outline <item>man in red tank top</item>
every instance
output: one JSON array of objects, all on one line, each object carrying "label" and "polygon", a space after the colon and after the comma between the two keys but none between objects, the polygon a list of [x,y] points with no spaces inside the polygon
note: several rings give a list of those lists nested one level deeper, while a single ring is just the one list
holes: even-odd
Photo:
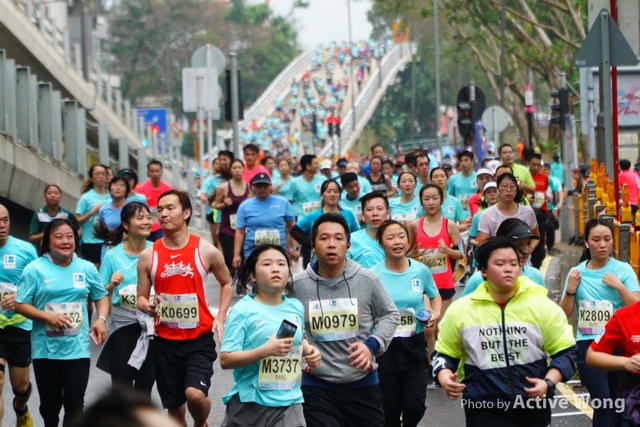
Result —
[{"label": "man in red tank top", "polygon": [[[155,335],[151,348],[154,359],[157,387],[163,406],[181,425],[186,426],[185,412],[187,404],[195,427],[204,427],[210,409],[208,394],[213,373],[213,363],[217,357],[213,335],[214,324],[220,343],[223,339],[224,324],[232,295],[231,278],[221,253],[212,244],[188,232],[188,224],[192,213],[192,209],[188,194],[177,190],[169,190],[158,198],[158,217],[165,235],[141,254],[138,263],[138,294],[137,305],[140,310],[155,318]],[[209,309],[205,294],[206,279],[209,272],[213,273],[220,285],[220,306],[217,322]],[[152,284],[156,295],[156,301],[149,301]]]},{"label": "man in red tank top", "polygon": [[537,220],[540,237],[540,241],[531,254],[531,263],[533,267],[539,269],[546,255],[545,240],[548,218],[547,195],[549,187],[549,179],[547,175],[542,172],[542,156],[537,153],[532,153],[529,167],[530,173],[535,184],[534,199],[531,206],[534,210]]}]

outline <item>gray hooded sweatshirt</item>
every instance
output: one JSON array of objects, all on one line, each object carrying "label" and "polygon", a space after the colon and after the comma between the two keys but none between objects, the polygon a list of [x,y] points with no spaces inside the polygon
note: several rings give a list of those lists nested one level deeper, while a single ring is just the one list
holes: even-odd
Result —
[{"label": "gray hooded sweatshirt", "polygon": [[[362,379],[370,373],[362,369],[357,369],[351,365],[349,346],[356,342],[363,342],[371,336],[378,342],[379,348],[376,355],[384,353],[391,341],[399,321],[399,312],[377,275],[348,258],[344,273],[333,279],[326,279],[316,274],[311,265],[304,271],[293,276],[293,297],[301,301],[305,309],[305,336],[311,344],[318,348],[322,356],[322,361],[318,368],[310,370],[309,374],[332,384],[348,384]],[[372,360],[373,367],[377,370],[377,364]]]}]

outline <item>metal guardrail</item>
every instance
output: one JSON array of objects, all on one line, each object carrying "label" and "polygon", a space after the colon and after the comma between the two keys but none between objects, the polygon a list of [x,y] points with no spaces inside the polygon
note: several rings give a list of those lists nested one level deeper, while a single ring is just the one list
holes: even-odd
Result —
[{"label": "metal guardrail", "polygon": [[257,119],[259,116],[269,104],[273,104],[274,97],[290,84],[293,78],[303,70],[308,67],[311,60],[315,55],[315,50],[311,50],[299,55],[277,76],[257,100],[251,106],[244,114],[244,119],[239,126],[240,129],[245,129],[251,124],[253,120]]},{"label": "metal guardrail", "polygon": [[[382,86],[389,73],[401,59],[411,55],[410,45],[407,43],[396,45],[381,59],[379,68],[368,80],[363,89],[358,96],[353,107],[347,114],[341,124],[341,144],[343,148],[349,140],[354,129],[353,116],[353,112],[355,109],[356,116],[356,120],[361,120],[363,114],[370,104],[376,93]],[[332,154],[333,148],[333,142],[328,140],[318,154],[319,157],[325,157]]]}]

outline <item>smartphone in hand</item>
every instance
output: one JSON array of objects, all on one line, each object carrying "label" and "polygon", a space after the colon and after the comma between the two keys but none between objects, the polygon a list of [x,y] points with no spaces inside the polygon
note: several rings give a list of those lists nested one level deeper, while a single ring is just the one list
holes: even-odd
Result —
[{"label": "smartphone in hand", "polygon": [[100,345],[98,341],[98,336],[96,331],[94,330],[90,332],[90,336],[92,340],[96,345]]},{"label": "smartphone in hand", "polygon": [[295,334],[297,329],[297,325],[293,324],[294,323],[287,321],[285,318],[281,324],[276,336],[277,339],[288,338],[293,338]]}]

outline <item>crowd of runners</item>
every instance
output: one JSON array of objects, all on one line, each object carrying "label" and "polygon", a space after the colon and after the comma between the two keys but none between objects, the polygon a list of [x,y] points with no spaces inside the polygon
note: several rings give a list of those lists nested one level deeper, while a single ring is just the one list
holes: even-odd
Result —
[{"label": "crowd of runners", "polygon": [[[219,356],[222,369],[233,370],[234,384],[223,399],[227,411],[222,426],[417,426],[425,416],[427,390],[438,386],[451,399],[461,399],[467,426],[548,426],[551,421],[550,405],[557,383],[571,379],[576,373],[594,400],[593,426],[638,426],[639,350],[640,287],[632,266],[612,258],[613,230],[607,222],[595,219],[585,224],[585,257],[567,276],[559,305],[550,300],[539,268],[553,244],[564,195],[561,162],[543,162],[542,155],[527,151],[519,161],[508,143],[499,146],[496,159],[477,159],[467,150],[435,167],[429,154],[421,149],[389,159],[381,146],[373,146],[370,157],[319,161],[315,156],[263,155],[256,145],[246,144],[241,160],[222,150],[201,187],[200,198],[206,205],[212,241],[188,232],[195,201],[162,181],[162,163],[153,160],[147,167],[148,180],[140,183],[135,172],[127,168],[115,174],[103,165],[93,165],[74,213],[60,206],[61,189],[52,183],[44,192],[46,205],[33,215],[28,242],[11,236],[9,211],[0,204],[0,291],[0,383],[8,374],[18,426],[32,426],[30,369],[32,365],[40,400],[39,412],[46,427],[58,426],[63,408],[63,426],[138,425],[185,425],[188,410],[195,427],[207,426],[214,362]],[[128,391],[108,396],[84,413],[84,395],[90,380],[90,341],[101,347],[96,366],[111,375],[113,385]],[[204,288],[210,273],[219,285],[219,310],[213,316]],[[154,384],[169,418],[160,419],[149,400]],[[131,410],[109,410],[116,405],[130,405]],[[577,332],[568,322],[577,313]],[[458,287],[464,286],[463,295],[453,301]],[[607,403],[623,400],[623,409]]]}]

